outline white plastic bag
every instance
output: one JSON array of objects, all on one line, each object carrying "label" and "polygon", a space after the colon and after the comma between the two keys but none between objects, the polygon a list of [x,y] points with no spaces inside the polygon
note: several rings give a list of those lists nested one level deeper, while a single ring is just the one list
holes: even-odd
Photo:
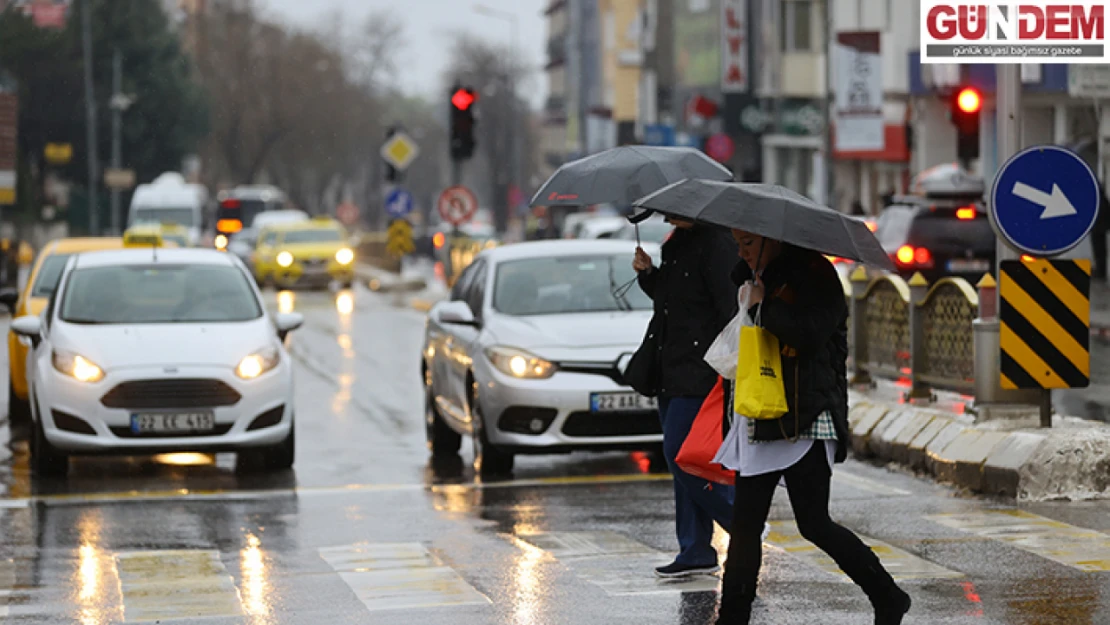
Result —
[{"label": "white plastic bag", "polygon": [[741,288],[738,292],[739,313],[725,326],[705,353],[704,359],[719,375],[728,380],[734,380],[738,360],[740,331],[742,327],[754,325],[748,318],[747,289]]}]

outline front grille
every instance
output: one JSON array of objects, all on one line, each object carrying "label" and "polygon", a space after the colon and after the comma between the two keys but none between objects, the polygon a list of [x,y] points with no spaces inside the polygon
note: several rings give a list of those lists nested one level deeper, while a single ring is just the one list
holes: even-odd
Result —
[{"label": "front grille", "polygon": [[609,437],[655,435],[661,434],[662,430],[658,412],[654,411],[618,413],[595,413],[582,411],[570,414],[564,424],[562,430],[565,435],[573,437]]},{"label": "front grille", "polygon": [[216,424],[214,429],[201,432],[154,432],[134,433],[129,426],[117,426],[108,428],[117,438],[134,439],[165,438],[190,437],[211,437],[225,435],[233,426],[233,424]]},{"label": "front grille", "polygon": [[131,409],[163,409],[232,406],[242,398],[239,393],[222,381],[210,379],[160,379],[124,382],[116,386],[101,398],[101,403],[108,408]]},{"label": "front grille", "polygon": [[566,362],[562,363],[557,363],[558,371],[602,376],[610,379],[619,385],[625,385],[622,374],[616,366],[612,364],[602,363],[581,363]]}]

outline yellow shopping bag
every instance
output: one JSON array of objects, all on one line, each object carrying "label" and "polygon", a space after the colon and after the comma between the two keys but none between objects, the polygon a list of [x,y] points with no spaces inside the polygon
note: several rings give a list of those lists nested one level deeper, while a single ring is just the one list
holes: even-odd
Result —
[{"label": "yellow shopping bag", "polygon": [[741,328],[739,349],[735,380],[735,393],[734,408],[736,413],[751,419],[766,420],[779,418],[789,410],[783,381],[780,346],[778,338],[763,328],[756,326],[746,326]]}]

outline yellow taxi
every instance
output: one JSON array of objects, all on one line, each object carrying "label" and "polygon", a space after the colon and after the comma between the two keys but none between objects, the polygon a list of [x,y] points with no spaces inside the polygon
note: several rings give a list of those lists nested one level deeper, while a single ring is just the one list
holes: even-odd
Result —
[{"label": "yellow taxi", "polygon": [[[183,247],[172,234],[167,235],[166,226],[159,224],[140,224],[133,226],[123,233],[122,246],[126,248],[131,247],[168,247],[172,248]],[[185,239],[181,239],[181,243],[185,243]]]},{"label": "yellow taxi", "polygon": [[260,285],[272,284],[280,288],[290,288],[296,286],[327,286],[333,279],[348,289],[354,281],[355,255],[349,244],[347,231],[339,222],[327,217],[318,217],[307,221],[279,223],[264,227],[258,234],[257,245],[252,257],[254,276]]},{"label": "yellow taxi", "polygon": [[[33,265],[25,287],[21,292],[10,291],[0,292],[0,304],[6,305],[11,311],[12,318],[27,315],[39,315],[47,305],[67,262],[73,254],[122,248],[122,239],[117,237],[59,238],[50,242],[42,249]],[[12,424],[29,423],[30,417],[26,376],[26,359],[28,347],[23,344],[15,333],[9,330],[8,337],[9,369],[9,415]]]},{"label": "yellow taxi", "polygon": [[183,226],[175,224],[164,224],[160,225],[164,243],[172,243],[177,247],[184,248],[189,247],[188,238],[188,229]]}]

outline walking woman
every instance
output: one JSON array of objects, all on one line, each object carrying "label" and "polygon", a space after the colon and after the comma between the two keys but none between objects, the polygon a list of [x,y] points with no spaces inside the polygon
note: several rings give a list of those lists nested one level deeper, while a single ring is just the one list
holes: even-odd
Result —
[{"label": "walking woman", "polygon": [[655,364],[658,386],[659,408],[664,440],[664,456],[673,475],[676,512],[676,530],[680,551],[674,562],[654,569],[659,577],[680,577],[695,574],[713,573],[719,570],[717,553],[711,544],[714,520],[726,529],[732,519],[732,488],[685,473],[674,461],[704,401],[716,383],[717,373],[704,360],[705,353],[716,337],[737,312],[736,289],[728,273],[736,257],[736,245],[727,234],[717,229],[674,218],[667,218],[676,228],[662,247],[661,267],[653,267],[651,258],[639,247],[632,266],[637,271],[640,288],[654,301],[653,325],[660,328],[661,339]]},{"label": "walking woman", "polygon": [[847,355],[847,307],[836,269],[823,255],[738,230],[732,230],[742,261],[733,269],[733,282],[742,287],[740,300],[749,302],[748,316],[776,337],[782,347],[782,374],[789,411],[777,420],[749,420],[738,415],[733,426],[741,428],[739,464],[734,497],[744,505],[735,506],[717,625],[748,625],[761,565],[761,532],[768,515],[777,484],[784,479],[800,535],[826,552],[865,593],[875,609],[875,625],[900,625],[911,604],[910,596],[900,589],[872,551],[851,531],[833,522],[828,514],[832,464],[846,460],[848,444],[846,359]]}]

